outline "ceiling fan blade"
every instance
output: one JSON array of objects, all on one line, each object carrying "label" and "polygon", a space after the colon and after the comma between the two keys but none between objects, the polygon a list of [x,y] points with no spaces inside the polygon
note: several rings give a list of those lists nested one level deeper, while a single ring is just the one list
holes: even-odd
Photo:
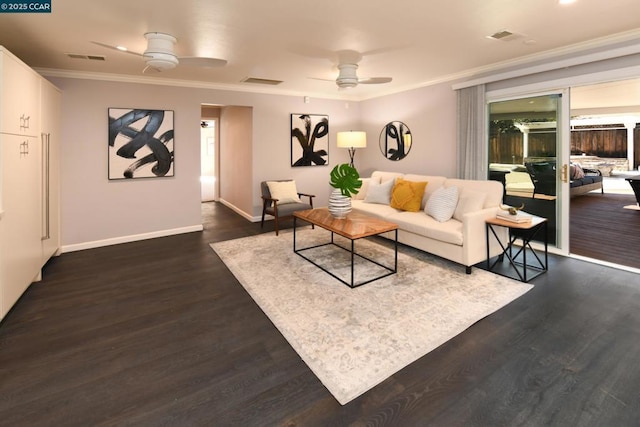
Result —
[{"label": "ceiling fan blade", "polygon": [[99,46],[114,50],[117,50],[118,52],[131,54],[137,56],[143,56],[143,54],[136,52],[127,50],[123,50],[115,46],[110,45],[99,42],[93,41],[91,43],[95,44]]},{"label": "ceiling fan blade", "polygon": [[208,68],[221,67],[227,64],[227,60],[215,58],[205,57],[178,57],[180,64],[183,65]]},{"label": "ceiling fan blade", "polygon": [[322,81],[335,83],[335,79],[315,78],[317,77],[307,77],[310,79]]},{"label": "ceiling fan blade", "polygon": [[379,84],[388,83],[392,81],[392,77],[376,77],[372,78],[366,78],[358,79],[358,84]]}]

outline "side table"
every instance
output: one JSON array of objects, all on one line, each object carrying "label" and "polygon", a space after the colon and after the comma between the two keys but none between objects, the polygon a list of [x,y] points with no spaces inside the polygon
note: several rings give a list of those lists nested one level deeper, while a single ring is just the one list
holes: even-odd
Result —
[{"label": "side table", "polygon": [[[487,269],[492,272],[509,277],[516,278],[511,275],[502,273],[496,269],[498,262],[503,261],[505,256],[508,259],[511,269],[515,271],[520,281],[527,282],[544,273],[548,270],[548,222],[546,218],[532,216],[531,222],[518,223],[496,218],[490,218],[486,220],[487,250]],[[544,263],[536,252],[531,246],[531,242],[541,231],[543,235],[544,249]],[[492,264],[489,252],[491,233],[502,248],[502,254],[497,257]],[[499,239],[494,227],[504,227],[508,228],[509,239],[506,245]],[[532,254],[537,264],[531,265],[531,256],[528,262],[527,255],[528,252]],[[522,246],[514,248],[514,245],[518,239],[522,239]]]},{"label": "side table", "polygon": [[634,192],[637,201],[640,206],[640,175],[636,175],[638,176],[634,176],[626,178],[627,183],[628,181],[630,185]]}]

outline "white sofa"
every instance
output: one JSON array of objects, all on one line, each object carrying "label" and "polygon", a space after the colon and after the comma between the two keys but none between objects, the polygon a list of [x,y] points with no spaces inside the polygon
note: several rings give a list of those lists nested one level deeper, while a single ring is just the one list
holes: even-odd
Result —
[{"label": "white sofa", "polygon": [[[468,275],[473,265],[486,260],[487,254],[487,243],[485,219],[495,217],[503,196],[503,187],[500,182],[490,181],[452,179],[439,176],[433,176],[376,171],[368,178],[364,178],[360,192],[352,198],[352,210],[362,212],[399,224],[398,241],[402,243],[450,260],[465,266]],[[387,204],[367,202],[367,193],[370,187],[378,193],[381,185],[397,178],[417,182],[427,182],[421,204],[421,211],[411,212],[396,209]],[[429,200],[436,190],[442,187],[446,188],[457,186],[458,198],[453,218],[440,222],[424,212]],[[492,257],[501,254],[501,249],[495,238],[491,236],[489,249]],[[508,239],[507,230],[499,229],[498,234],[504,243]],[[387,233],[386,238],[393,238],[393,233]]]}]

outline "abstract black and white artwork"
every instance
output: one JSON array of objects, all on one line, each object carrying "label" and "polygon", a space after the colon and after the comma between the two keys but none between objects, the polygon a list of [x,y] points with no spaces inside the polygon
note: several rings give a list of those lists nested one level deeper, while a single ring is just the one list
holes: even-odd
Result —
[{"label": "abstract black and white artwork", "polygon": [[108,176],[110,180],[122,179],[168,177],[174,176],[174,112],[168,110],[132,109],[108,108],[109,125],[108,138]]},{"label": "abstract black and white artwork", "polygon": [[291,114],[291,166],[319,166],[328,164],[329,136],[329,119],[327,115],[302,114]]}]

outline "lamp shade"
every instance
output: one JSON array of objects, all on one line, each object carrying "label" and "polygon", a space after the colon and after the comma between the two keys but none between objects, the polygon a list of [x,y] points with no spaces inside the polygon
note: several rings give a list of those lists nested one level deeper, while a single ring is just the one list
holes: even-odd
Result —
[{"label": "lamp shade", "polygon": [[344,148],[362,148],[367,146],[366,138],[366,132],[362,131],[349,131],[345,132],[337,132],[337,147]]}]

